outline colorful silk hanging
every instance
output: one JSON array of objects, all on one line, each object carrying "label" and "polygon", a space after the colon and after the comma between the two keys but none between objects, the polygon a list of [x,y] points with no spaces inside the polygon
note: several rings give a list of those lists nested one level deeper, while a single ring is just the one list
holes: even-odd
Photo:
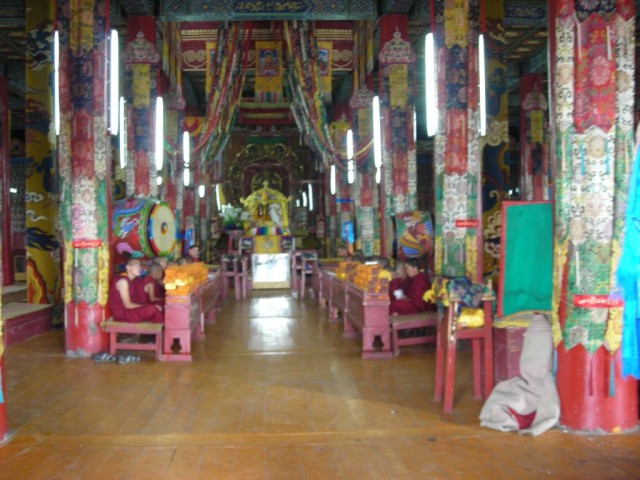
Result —
[{"label": "colorful silk hanging", "polygon": [[317,57],[318,67],[318,74],[320,76],[323,94],[323,99],[325,103],[331,103],[332,99],[332,54],[333,42],[327,41],[318,41]]},{"label": "colorful silk hanging", "polygon": [[283,98],[282,67],[282,41],[255,41],[256,48],[255,102],[281,102]]},{"label": "colorful silk hanging", "polygon": [[[548,109],[548,104],[543,89],[543,76],[535,73],[522,76],[520,80],[521,133],[520,138],[521,164],[521,182],[522,188],[520,197],[524,200],[549,200],[549,183],[548,134],[546,130],[546,120]],[[513,163],[519,159],[511,159]]]},{"label": "colorful silk hanging", "polygon": [[[633,2],[629,0],[614,2],[578,2],[563,0],[557,7],[555,39],[556,50],[555,57],[557,151],[555,220],[553,325],[555,343],[562,341],[567,349],[580,344],[591,354],[603,345],[612,352],[619,348],[622,310],[616,302],[609,300],[615,271],[623,265],[619,263],[629,176],[629,162],[633,146],[633,72],[635,44]],[[598,303],[584,299],[599,299]]]},{"label": "colorful silk hanging", "polygon": [[481,221],[478,210],[480,175],[480,144],[478,130],[478,81],[477,62],[472,61],[477,55],[479,7],[478,0],[463,2],[451,0],[434,0],[434,30],[437,64],[438,105],[440,112],[440,123],[435,140],[434,165],[436,198],[435,213],[435,273],[448,276],[467,276],[473,280],[479,280],[481,273],[478,266],[478,230]]}]

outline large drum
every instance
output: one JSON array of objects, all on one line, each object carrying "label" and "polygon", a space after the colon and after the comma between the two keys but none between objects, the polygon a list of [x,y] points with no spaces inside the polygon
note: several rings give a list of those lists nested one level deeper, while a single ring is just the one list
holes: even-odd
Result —
[{"label": "large drum", "polygon": [[176,242],[176,224],[175,217],[167,203],[152,199],[144,198],[132,198],[114,202],[112,221],[114,245],[117,253],[128,256],[141,257],[167,256],[172,253]]}]

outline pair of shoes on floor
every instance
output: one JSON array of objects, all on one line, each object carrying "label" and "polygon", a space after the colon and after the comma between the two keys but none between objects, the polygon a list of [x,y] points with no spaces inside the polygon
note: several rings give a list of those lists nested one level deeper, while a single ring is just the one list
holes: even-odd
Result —
[{"label": "pair of shoes on floor", "polygon": [[103,352],[92,355],[92,360],[97,363],[113,363],[117,361],[117,357],[109,354],[108,352]]},{"label": "pair of shoes on floor", "polygon": [[137,363],[141,361],[141,357],[135,355],[129,354],[121,354],[123,355],[119,355],[116,357],[118,365],[119,364],[124,364]]}]

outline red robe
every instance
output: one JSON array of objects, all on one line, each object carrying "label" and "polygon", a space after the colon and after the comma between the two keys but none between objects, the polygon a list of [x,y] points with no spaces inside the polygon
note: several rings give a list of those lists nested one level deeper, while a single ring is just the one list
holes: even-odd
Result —
[{"label": "red robe", "polygon": [[126,308],[122,300],[120,293],[116,287],[116,283],[124,279],[128,282],[130,295],[131,298],[134,303],[138,303],[131,296],[138,294],[134,293],[137,288],[124,272],[114,277],[109,293],[108,300],[108,306],[115,321],[134,323],[146,322],[159,323],[164,323],[164,317],[161,311],[154,305],[144,305],[134,308]]},{"label": "red robe", "polygon": [[[143,277],[142,288],[144,295],[144,304],[150,304],[164,306],[165,291],[162,285],[149,275]],[[147,285],[151,285],[154,290],[154,297],[159,300],[151,301],[151,297],[146,291]]]},{"label": "red robe", "polygon": [[403,289],[404,297],[400,299],[393,299],[390,304],[389,309],[391,315],[395,314],[402,315],[417,313],[427,311],[429,305],[423,299],[424,294],[429,288],[427,277],[423,272],[420,272],[412,277],[407,277]]}]

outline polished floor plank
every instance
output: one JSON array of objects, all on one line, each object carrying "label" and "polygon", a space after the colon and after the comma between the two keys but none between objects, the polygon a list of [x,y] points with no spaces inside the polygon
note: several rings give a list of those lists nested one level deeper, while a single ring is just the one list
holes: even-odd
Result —
[{"label": "polished floor plank", "polygon": [[206,339],[192,343],[193,363],[160,363],[145,353],[139,365],[96,364],[87,360],[64,358],[62,331],[51,332],[6,349],[6,361],[9,428],[15,436],[0,449],[0,479],[331,479],[437,479],[640,478],[640,443],[638,434],[602,436],[576,435],[553,429],[536,439],[479,428],[477,417],[483,401],[471,399],[470,352],[460,350],[453,415],[443,415],[442,405],[433,400],[434,349],[430,346],[405,347],[396,359],[360,359],[360,339],[342,337],[342,322],[327,322],[327,311],[318,309],[312,299],[297,300],[285,291],[261,291],[238,303],[230,297],[218,314],[216,324],[208,325]]}]

